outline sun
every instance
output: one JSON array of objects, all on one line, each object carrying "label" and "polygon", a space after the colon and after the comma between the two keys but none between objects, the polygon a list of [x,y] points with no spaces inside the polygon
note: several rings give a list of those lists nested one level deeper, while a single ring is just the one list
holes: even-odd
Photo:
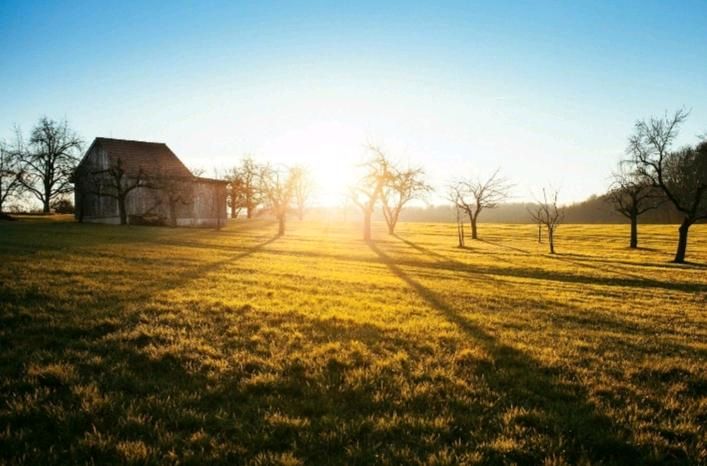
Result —
[{"label": "sun", "polygon": [[262,150],[263,156],[277,164],[284,166],[300,165],[309,171],[314,188],[312,198],[313,205],[332,206],[340,205],[344,202],[350,187],[357,179],[357,166],[365,155],[365,138],[360,130],[337,121],[314,120],[297,126],[279,134],[274,134],[268,143]]}]

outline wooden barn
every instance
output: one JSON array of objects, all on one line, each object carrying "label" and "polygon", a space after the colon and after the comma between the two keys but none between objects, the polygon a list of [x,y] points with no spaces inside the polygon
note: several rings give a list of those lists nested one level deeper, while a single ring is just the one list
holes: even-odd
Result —
[{"label": "wooden barn", "polygon": [[99,137],[94,140],[79,164],[74,175],[76,216],[79,221],[118,224],[157,224],[179,226],[219,226],[225,224],[227,212],[226,205],[226,182],[193,175],[165,143],[160,143],[104,138]]}]

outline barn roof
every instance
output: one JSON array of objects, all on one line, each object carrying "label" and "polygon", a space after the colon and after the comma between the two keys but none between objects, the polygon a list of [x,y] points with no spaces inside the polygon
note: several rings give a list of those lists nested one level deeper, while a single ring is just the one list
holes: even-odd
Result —
[{"label": "barn roof", "polygon": [[97,145],[105,151],[112,164],[117,163],[119,159],[125,173],[136,174],[141,170],[147,175],[164,175],[176,177],[193,177],[191,173],[167,145],[163,143],[139,141],[97,137],[92,144],[88,151],[89,153],[93,146]]}]

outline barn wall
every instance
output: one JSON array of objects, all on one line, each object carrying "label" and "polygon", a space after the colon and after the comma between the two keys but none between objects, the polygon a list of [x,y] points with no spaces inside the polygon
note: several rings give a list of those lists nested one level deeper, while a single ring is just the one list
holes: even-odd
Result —
[{"label": "barn wall", "polygon": [[[78,219],[80,205],[83,210],[83,220],[87,222],[102,223],[119,223],[119,214],[117,201],[112,198],[104,196],[99,196],[92,193],[94,187],[89,187],[86,180],[79,179],[76,183],[74,196],[75,204],[77,207],[75,215]],[[94,171],[108,168],[109,164],[109,160],[107,154],[98,145],[94,145],[87,153],[82,163],[86,165],[89,170]]]},{"label": "barn wall", "polygon": [[157,220],[166,222],[169,217],[169,205],[163,194],[158,190],[144,187],[140,187],[133,190],[127,195],[126,202],[126,208],[128,217],[133,216],[148,217]]},{"label": "barn wall", "polygon": [[[175,204],[177,221],[177,226],[211,226],[224,225],[227,219],[226,196],[226,187],[224,183],[204,181],[185,181],[183,192],[183,200]],[[83,210],[83,221],[87,222],[116,224],[120,224],[118,204],[116,199],[106,196],[101,196],[91,193],[95,188],[88,185],[87,180],[77,179],[75,186],[75,203],[77,207],[76,216],[79,217],[79,205]],[[142,187],[130,192],[126,199],[128,222],[137,221],[138,216],[149,220],[168,224],[170,216],[169,198],[164,191]],[[88,170],[95,171],[109,168],[110,162],[108,155],[97,143],[86,154],[82,164],[86,164]]]},{"label": "barn wall", "polygon": [[183,226],[216,226],[220,221],[223,226],[227,217],[225,184],[221,183],[205,182],[196,182],[194,185],[192,198],[193,202],[189,207],[189,213],[185,216],[178,217],[178,225]]}]

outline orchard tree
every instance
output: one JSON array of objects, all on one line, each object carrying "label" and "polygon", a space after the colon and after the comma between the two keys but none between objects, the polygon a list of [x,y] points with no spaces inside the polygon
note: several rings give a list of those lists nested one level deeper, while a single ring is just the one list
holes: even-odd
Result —
[{"label": "orchard tree", "polygon": [[[180,176],[159,175],[148,178],[143,177],[141,187],[147,187],[160,191],[167,204],[169,215],[169,225],[173,227],[177,226],[178,210],[180,206],[185,206],[192,205],[194,200],[194,182],[197,177],[187,178]],[[218,224],[220,227],[220,215],[217,214]]]},{"label": "orchard tree", "polygon": [[684,263],[686,255],[689,227],[698,221],[707,218],[707,137],[693,147],[687,147],[674,151],[672,147],[678,135],[680,125],[687,119],[689,113],[684,110],[678,110],[672,115],[665,115],[660,118],[653,117],[648,120],[638,120],[635,125],[634,134],[630,137],[628,151],[638,173],[648,179],[653,186],[662,190],[669,202],[684,216],[679,230],[678,244],[674,259],[675,263]]},{"label": "orchard tree", "polygon": [[363,238],[366,242],[371,240],[371,220],[376,204],[379,200],[386,185],[390,180],[392,175],[390,162],[381,149],[377,146],[369,145],[368,149],[371,153],[370,158],[361,166],[364,170],[364,174],[354,186],[350,190],[350,195],[352,202],[360,208],[363,214]]},{"label": "orchard tree", "polygon": [[464,222],[461,208],[460,207],[460,194],[458,185],[453,185],[449,187],[447,197],[452,204],[455,211],[456,217],[456,221],[458,244],[459,249],[465,247],[465,241]]},{"label": "orchard tree", "polygon": [[240,182],[237,187],[236,199],[241,199],[242,207],[246,209],[246,216],[248,219],[252,218],[256,208],[262,201],[266,193],[260,190],[263,176],[271,169],[258,163],[250,156],[246,156],[242,161],[240,166],[237,169]]},{"label": "orchard tree", "polygon": [[17,152],[12,150],[0,140],[0,215],[3,212],[7,201],[19,195],[22,191],[23,186],[22,182],[23,172],[20,156]]},{"label": "orchard tree", "polygon": [[239,169],[235,167],[226,172],[225,180],[227,181],[227,204],[230,209],[231,218],[237,218],[241,211],[246,205],[245,192],[245,188],[243,179]]},{"label": "orchard tree", "polygon": [[512,185],[504,178],[499,176],[500,169],[497,169],[491,176],[485,179],[461,180],[455,185],[454,190],[456,192],[457,206],[467,214],[471,228],[471,239],[478,239],[478,233],[477,224],[479,216],[484,209],[489,209],[497,207],[500,203],[506,200],[509,196]]},{"label": "orchard tree", "polygon": [[295,166],[289,171],[292,178],[293,188],[293,198],[298,218],[300,221],[304,219],[305,210],[313,191],[314,185],[310,172],[305,167],[299,166]]},{"label": "orchard tree", "polygon": [[80,165],[75,172],[77,180],[77,189],[83,191],[85,186],[90,193],[100,197],[108,197],[116,200],[118,206],[120,222],[121,226],[127,224],[127,199],[129,194],[136,189],[142,187],[152,187],[153,185],[148,182],[148,178],[142,169],[135,173],[128,174],[123,167],[122,160],[119,158],[107,168],[103,169],[94,169],[85,163]]},{"label": "orchard tree", "polygon": [[423,168],[410,168],[402,170],[390,165],[390,175],[381,192],[381,197],[384,217],[388,227],[389,234],[393,235],[401,212],[404,206],[410,201],[420,197],[432,190],[432,187],[426,183],[424,179],[425,175]]},{"label": "orchard tree", "polygon": [[295,176],[291,169],[276,169],[269,166],[264,166],[259,177],[260,185],[260,190],[266,203],[278,221],[278,235],[281,236],[285,234],[286,224],[286,217],[291,205],[294,189],[294,181]]},{"label": "orchard tree", "polygon": [[52,202],[70,192],[72,188],[70,180],[82,147],[82,141],[69,127],[67,121],[59,122],[42,117],[32,131],[27,144],[25,145],[20,132],[17,132],[16,150],[22,161],[24,169],[24,175],[21,179],[22,186],[42,203],[43,213],[49,213]]},{"label": "orchard tree", "polygon": [[542,193],[543,195],[542,200],[537,201],[537,205],[533,208],[529,209],[530,216],[536,223],[545,227],[549,244],[549,252],[555,255],[555,244],[554,242],[556,229],[562,221],[564,212],[562,208],[558,207],[558,190],[548,192],[544,187]]},{"label": "orchard tree", "polygon": [[630,223],[630,248],[638,248],[638,217],[649,210],[656,209],[665,201],[665,197],[659,189],[655,187],[649,180],[634,170],[627,169],[626,163],[620,163],[618,169],[613,175],[613,180],[607,195],[615,211],[629,219]]}]

